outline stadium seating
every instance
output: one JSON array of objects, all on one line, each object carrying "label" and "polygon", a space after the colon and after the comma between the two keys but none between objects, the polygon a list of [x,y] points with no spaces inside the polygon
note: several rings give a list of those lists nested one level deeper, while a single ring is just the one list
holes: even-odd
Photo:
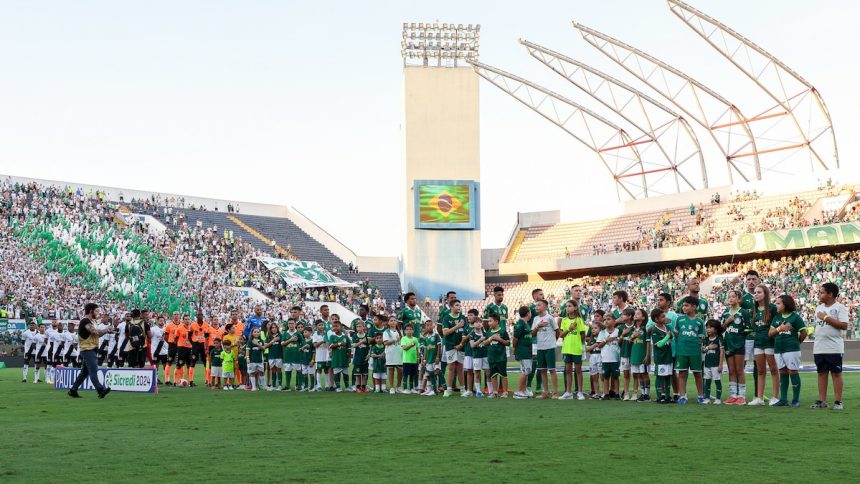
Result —
[{"label": "stadium seating", "polygon": [[284,257],[275,253],[272,246],[251,234],[231,219],[235,217],[270,240],[274,240],[280,247],[286,248],[298,259],[318,262],[328,270],[335,271],[339,277],[350,282],[369,281],[372,286],[377,287],[386,301],[396,301],[401,295],[399,276],[395,273],[362,272],[358,274],[350,273],[347,264],[336,256],[321,243],[309,235],[287,218],[263,216],[183,209],[173,209],[184,214],[189,225],[193,226],[199,221],[207,228],[217,226],[219,231],[232,230],[236,234],[244,234],[243,239],[250,243],[254,248],[277,257]]},{"label": "stadium seating", "polygon": [[810,224],[825,219],[820,209],[812,210],[819,199],[840,192],[854,194],[854,186],[840,186],[831,188],[764,196],[746,194],[739,199],[723,200],[720,204],[704,203],[695,205],[695,214],[691,213],[689,205],[672,207],[667,209],[630,213],[614,218],[528,227],[523,238],[517,237],[508,254],[507,261],[524,261],[542,259],[552,259],[662,247],[689,245],[728,240],[739,233],[788,228]]}]

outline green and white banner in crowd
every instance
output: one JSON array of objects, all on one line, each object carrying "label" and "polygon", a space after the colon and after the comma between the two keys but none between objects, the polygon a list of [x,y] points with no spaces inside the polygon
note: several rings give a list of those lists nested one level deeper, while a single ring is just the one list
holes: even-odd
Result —
[{"label": "green and white banner in crowd", "polygon": [[860,243],[860,224],[851,222],[783,230],[740,234],[734,238],[735,249],[740,253],[746,253],[802,249],[806,249],[825,246],[833,246],[855,244]]},{"label": "green and white banner in crowd", "polygon": [[316,262],[310,261],[297,261],[268,257],[257,258],[265,265],[267,269],[277,274],[290,286],[296,286],[304,288],[323,287],[333,286],[342,287],[355,287],[355,284],[345,281],[331,274]]}]

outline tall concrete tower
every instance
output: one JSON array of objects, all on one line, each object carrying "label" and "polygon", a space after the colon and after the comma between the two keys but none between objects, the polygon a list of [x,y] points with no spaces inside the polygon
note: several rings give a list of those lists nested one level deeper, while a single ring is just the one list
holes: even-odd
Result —
[{"label": "tall concrete tower", "polygon": [[481,267],[480,214],[479,89],[479,78],[467,61],[477,60],[480,26],[431,23],[403,24],[402,52],[404,65],[404,191],[407,216],[403,271],[404,287],[421,295],[434,298],[450,289],[456,291],[461,299],[478,299],[484,297],[484,279]]}]

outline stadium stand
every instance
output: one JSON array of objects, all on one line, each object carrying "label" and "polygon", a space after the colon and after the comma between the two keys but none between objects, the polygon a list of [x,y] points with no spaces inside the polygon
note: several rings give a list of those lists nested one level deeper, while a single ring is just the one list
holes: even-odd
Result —
[{"label": "stadium stand", "polygon": [[517,234],[508,253],[508,261],[524,261],[540,259],[551,259],[700,244],[731,240],[736,234],[811,225],[838,216],[847,211],[843,206],[827,215],[820,207],[819,200],[840,195],[853,202],[856,192],[854,185],[834,186],[826,185],[814,190],[768,195],[751,192],[738,193],[729,199],[717,202],[713,199],[686,206],[677,206],[665,209],[628,213],[615,218],[527,227],[523,237]]},{"label": "stadium stand", "polygon": [[[111,317],[118,317],[132,307],[143,306],[162,312],[195,311],[198,294],[206,295],[203,304],[207,317],[226,319],[232,306],[248,314],[256,302],[231,289],[235,286],[255,288],[272,299],[263,305],[270,316],[286,315],[290,306],[308,300],[338,301],[355,311],[360,303],[386,304],[385,297],[369,279],[377,276],[389,293],[399,296],[399,280],[387,274],[348,274],[361,285],[357,288],[300,290],[287,287],[278,277],[264,269],[255,258],[272,252],[272,247],[251,234],[224,213],[179,208],[174,202],[168,207],[137,200],[127,205],[109,200],[105,193],[27,183],[15,183],[3,179],[0,212],[0,259],[3,269],[0,279],[0,298],[9,317],[35,317],[45,319],[73,319],[81,317],[82,300],[97,301]],[[170,229],[163,232],[151,231],[133,217],[126,218],[130,208],[157,216]]]}]

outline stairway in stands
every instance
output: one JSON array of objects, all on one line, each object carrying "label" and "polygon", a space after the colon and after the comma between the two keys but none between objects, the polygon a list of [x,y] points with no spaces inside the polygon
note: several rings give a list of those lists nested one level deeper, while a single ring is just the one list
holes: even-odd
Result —
[{"label": "stairway in stands", "polygon": [[352,282],[368,280],[379,288],[384,298],[389,302],[398,299],[401,290],[399,276],[395,273],[364,272],[356,274],[348,273],[348,265],[318,241],[309,235],[287,218],[272,217],[241,214],[230,214],[222,212],[210,212],[184,209],[179,211],[185,214],[189,225],[194,225],[199,219],[205,227],[218,226],[219,231],[232,230],[234,234],[258,249],[274,256],[284,258],[284,254],[276,254],[268,241],[273,240],[283,249],[287,250],[299,260],[316,261],[330,271],[337,267],[337,275],[345,280]]}]

